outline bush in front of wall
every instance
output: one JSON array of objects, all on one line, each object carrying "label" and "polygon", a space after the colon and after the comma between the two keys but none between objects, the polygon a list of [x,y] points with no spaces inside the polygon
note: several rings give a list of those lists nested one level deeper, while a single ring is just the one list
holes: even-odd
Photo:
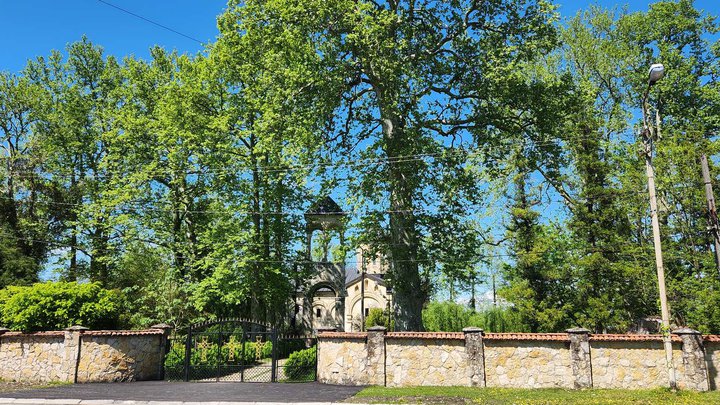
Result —
[{"label": "bush in front of wall", "polygon": [[80,325],[93,329],[115,329],[118,325],[123,306],[123,296],[119,291],[105,289],[98,283],[58,282],[45,282],[27,286],[8,286],[0,291],[0,324],[13,330],[23,331],[59,330],[76,325]]}]

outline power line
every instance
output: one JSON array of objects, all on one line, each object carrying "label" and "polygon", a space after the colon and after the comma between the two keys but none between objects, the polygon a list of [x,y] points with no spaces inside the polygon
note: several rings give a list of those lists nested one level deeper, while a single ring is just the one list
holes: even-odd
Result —
[{"label": "power line", "polygon": [[[249,211],[235,210],[232,206],[224,210],[204,210],[157,208],[152,206],[152,201],[129,200],[107,208],[111,210],[124,210],[132,212],[142,210],[153,212],[168,213],[233,215],[246,216],[260,215],[265,216],[303,216],[305,212],[281,211]],[[324,213],[330,215],[363,215],[380,213],[385,214],[422,213],[444,212],[440,207],[432,207],[430,208],[414,208],[402,210],[376,210],[368,209],[364,210],[354,209]],[[603,197],[615,198],[627,196],[641,195],[646,194],[646,190],[622,190],[606,191],[595,194],[585,194],[574,196],[580,201]],[[85,203],[70,203],[53,201],[37,200],[33,202],[47,206],[74,207],[85,207],[91,204],[97,203],[97,201]],[[661,188],[660,191],[698,189],[699,186],[677,184],[670,187]],[[462,204],[463,208],[481,207],[483,203]],[[5,196],[0,196],[0,200],[10,200],[22,202],[22,199],[15,199]],[[565,204],[564,200],[551,199],[547,202]]]},{"label": "power line", "polygon": [[[146,176],[169,175],[178,173],[183,176],[202,178],[204,176],[242,173],[241,170],[255,170],[261,173],[278,173],[312,169],[357,168],[389,164],[408,163],[422,161],[429,158],[448,158],[456,156],[472,157],[484,154],[489,152],[479,147],[453,148],[441,152],[412,154],[389,157],[376,157],[360,159],[353,159],[352,161],[328,163],[317,163],[262,166],[239,165],[231,169],[212,169],[201,171],[163,169],[152,170],[142,173]],[[44,175],[69,178],[78,176],[74,173],[50,172],[43,173],[31,170],[12,170],[21,177]],[[568,140],[559,138],[530,142],[529,147],[555,146]],[[102,179],[115,176],[126,176],[128,173],[105,171],[88,176]],[[575,136],[572,140],[597,140],[597,135]],[[504,147],[512,147],[514,143],[497,145],[498,149]],[[675,138],[676,140],[685,138]]]},{"label": "power line", "polygon": [[123,8],[116,5],[103,0],[97,0],[99,2],[123,12],[142,20],[174,33],[196,42],[202,45],[203,42],[191,36],[185,34],[172,28],[147,18]]}]

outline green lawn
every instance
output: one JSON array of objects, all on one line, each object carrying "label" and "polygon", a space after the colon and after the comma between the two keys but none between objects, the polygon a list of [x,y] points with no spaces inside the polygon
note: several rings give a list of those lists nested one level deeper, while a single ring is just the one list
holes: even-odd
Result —
[{"label": "green lawn", "polygon": [[661,389],[651,390],[603,390],[599,389],[587,390],[539,389],[511,389],[489,388],[449,387],[424,387],[402,388],[369,387],[361,391],[348,402],[391,403],[454,404],[607,404],[720,404],[720,391],[702,393],[686,391],[674,393],[668,390]]}]

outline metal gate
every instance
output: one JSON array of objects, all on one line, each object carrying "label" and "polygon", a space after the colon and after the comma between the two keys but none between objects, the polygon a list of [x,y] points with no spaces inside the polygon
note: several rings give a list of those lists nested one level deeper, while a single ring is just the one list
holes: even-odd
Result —
[{"label": "metal gate", "polygon": [[211,382],[229,381],[242,382],[296,382],[315,381],[317,372],[316,367],[316,338],[308,336],[298,336],[280,335],[275,328],[265,324],[245,319],[220,319],[191,325],[184,334],[176,334],[170,337],[169,351],[166,356],[165,365],[165,375],[167,380]]}]

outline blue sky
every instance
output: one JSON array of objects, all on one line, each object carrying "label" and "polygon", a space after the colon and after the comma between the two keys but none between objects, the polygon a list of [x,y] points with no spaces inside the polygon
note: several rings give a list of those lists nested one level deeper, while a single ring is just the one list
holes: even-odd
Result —
[{"label": "blue sky", "polygon": [[[155,45],[184,52],[195,53],[201,50],[203,45],[122,12],[97,0],[40,0],[30,1],[0,0],[0,70],[19,71],[28,59],[47,54],[53,49],[63,49],[66,44],[77,40],[85,33],[93,42],[104,47],[107,53],[120,57],[130,55],[147,58],[149,48]],[[215,18],[225,8],[226,0],[106,0],[111,3],[205,42],[213,40],[217,34]],[[582,0],[578,1],[559,1],[561,13],[566,17],[591,4],[600,4],[606,6],[628,4],[631,11],[646,9],[650,1],[604,2]],[[714,15],[720,14],[720,3],[716,0],[698,0],[696,6]]]}]

